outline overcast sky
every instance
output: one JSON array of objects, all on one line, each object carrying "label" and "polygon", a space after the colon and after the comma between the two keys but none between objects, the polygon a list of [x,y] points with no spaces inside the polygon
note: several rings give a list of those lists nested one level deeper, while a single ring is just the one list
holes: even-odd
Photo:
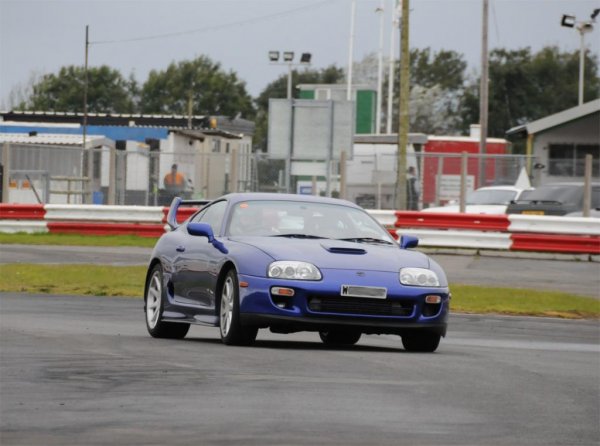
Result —
[{"label": "overcast sky", "polygon": [[[256,97],[269,82],[286,72],[286,67],[269,65],[267,54],[270,49],[313,53],[313,68],[322,68],[332,64],[345,68],[348,58],[351,0],[227,0],[161,1],[133,0],[126,1],[96,0],[57,1],[53,0],[0,0],[0,107],[6,108],[9,92],[19,84],[25,85],[32,75],[53,72],[66,65],[83,65],[85,25],[90,25],[90,65],[108,65],[119,70],[127,77],[132,72],[141,84],[152,69],[162,70],[171,62],[207,55],[227,70],[233,70],[246,82],[249,93]],[[529,46],[535,51],[547,45],[557,45],[561,50],[572,51],[579,49],[579,33],[573,29],[561,27],[560,20],[563,13],[574,14],[580,20],[588,20],[594,8],[600,8],[600,0],[490,0],[489,47],[519,48]],[[410,47],[417,48],[447,49],[463,53],[472,71],[479,70],[482,0],[410,0]],[[357,0],[354,61],[377,50],[379,38],[378,0]],[[597,28],[586,36],[586,45],[600,57],[600,20]],[[389,51],[389,40],[391,0],[385,0],[385,56]],[[132,39],[166,34],[175,35],[144,40]]]}]

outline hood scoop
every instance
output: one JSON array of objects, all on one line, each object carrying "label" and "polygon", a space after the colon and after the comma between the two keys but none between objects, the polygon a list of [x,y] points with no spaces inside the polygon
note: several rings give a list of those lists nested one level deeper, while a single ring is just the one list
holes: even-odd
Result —
[{"label": "hood scoop", "polygon": [[333,245],[322,243],[321,246],[329,252],[336,254],[340,254],[361,255],[366,254],[366,250],[361,248],[349,247],[345,246]]}]

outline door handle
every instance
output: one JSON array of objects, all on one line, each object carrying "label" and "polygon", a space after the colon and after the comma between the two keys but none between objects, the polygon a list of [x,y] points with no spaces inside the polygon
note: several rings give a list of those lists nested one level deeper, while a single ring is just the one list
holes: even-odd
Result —
[{"label": "door handle", "polygon": [[185,251],[185,247],[181,245],[180,245],[176,247],[176,251],[180,252],[184,252]]}]

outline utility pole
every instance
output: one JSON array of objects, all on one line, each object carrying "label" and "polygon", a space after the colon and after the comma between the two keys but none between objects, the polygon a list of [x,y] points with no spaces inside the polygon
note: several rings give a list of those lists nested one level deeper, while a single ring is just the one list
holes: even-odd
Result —
[{"label": "utility pole", "polygon": [[489,0],[483,0],[482,27],[481,62],[480,95],[480,130],[479,159],[478,167],[479,173],[479,187],[485,186],[485,155],[487,150],[486,146],[488,130],[488,89],[489,85],[488,42],[488,12]]},{"label": "utility pole", "polygon": [[400,57],[400,75],[399,120],[397,168],[397,174],[395,196],[395,206],[396,210],[405,210],[407,207],[407,189],[406,185],[407,175],[407,156],[406,149],[408,142],[409,118],[409,95],[410,87],[409,70],[410,66],[409,39],[409,0],[401,0],[401,17],[400,48],[401,52]]}]

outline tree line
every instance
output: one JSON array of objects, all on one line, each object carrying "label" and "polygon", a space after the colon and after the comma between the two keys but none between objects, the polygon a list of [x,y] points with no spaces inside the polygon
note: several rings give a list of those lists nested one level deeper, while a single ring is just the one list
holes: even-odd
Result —
[{"label": "tree line", "polygon": [[[141,86],[133,76],[125,77],[119,71],[108,66],[92,67],[88,69],[88,111],[102,113],[133,113],[186,114],[240,116],[256,122],[255,149],[266,150],[268,99],[286,97],[287,74],[283,74],[268,84],[256,98],[251,97],[243,80],[233,71],[226,72],[219,64],[204,55],[195,59],[171,63],[165,70],[152,70]],[[534,52],[529,47],[515,50],[493,49],[489,57],[489,136],[500,137],[510,128],[577,105],[579,52],[563,52],[553,45]],[[458,135],[468,133],[469,125],[479,121],[479,78],[475,72],[468,73],[463,54],[444,50],[436,52],[426,49],[411,49],[410,131],[431,134]],[[83,112],[84,68],[79,66],[67,66],[54,73],[32,79],[29,86],[11,95],[19,98],[14,110],[42,110],[68,112]],[[346,75],[345,70],[333,65],[322,69],[294,70],[292,80],[294,93],[298,84],[315,83],[344,83]],[[587,51],[585,67],[585,102],[600,97],[600,83],[597,57]],[[374,53],[353,65],[353,82],[376,86],[377,58]],[[382,130],[385,126],[387,105],[387,78],[383,85]],[[394,97],[392,122],[395,133],[397,126],[397,93]],[[394,91],[398,91],[399,78],[396,74]]]}]

